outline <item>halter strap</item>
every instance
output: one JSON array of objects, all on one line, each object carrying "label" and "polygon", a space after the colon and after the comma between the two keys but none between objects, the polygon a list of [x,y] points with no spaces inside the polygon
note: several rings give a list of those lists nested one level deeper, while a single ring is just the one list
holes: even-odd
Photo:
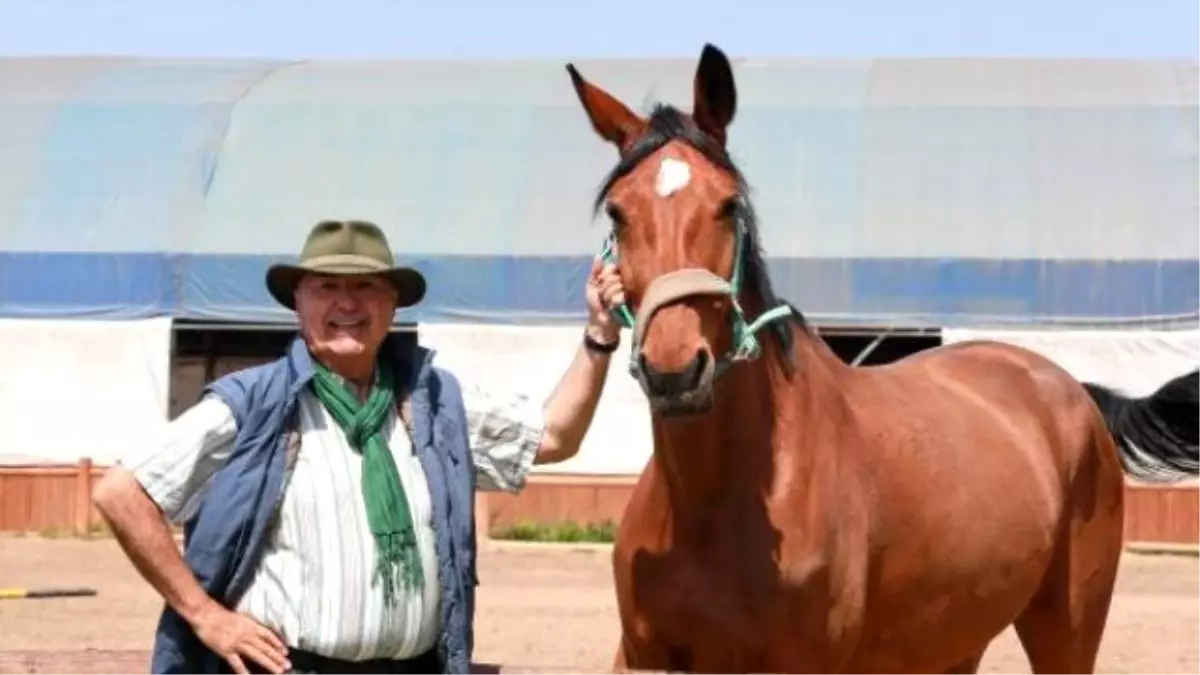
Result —
[{"label": "halter strap", "polygon": [[[647,289],[636,317],[625,302],[611,310],[623,325],[634,332],[631,348],[635,356],[629,363],[630,370],[636,373],[640,360],[636,356],[641,347],[645,332],[654,314],[663,307],[677,300],[695,295],[727,295],[732,304],[731,326],[733,335],[733,347],[716,363],[716,376],[720,375],[733,363],[755,359],[762,353],[757,334],[770,323],[791,316],[792,310],[788,305],[782,304],[764,312],[752,322],[748,322],[738,299],[743,275],[745,239],[748,235],[743,222],[738,218],[733,267],[729,282],[705,269],[689,268],[674,271],[656,278]],[[606,263],[614,264],[618,261],[615,252],[615,233],[610,232],[605,241],[601,256]]]}]

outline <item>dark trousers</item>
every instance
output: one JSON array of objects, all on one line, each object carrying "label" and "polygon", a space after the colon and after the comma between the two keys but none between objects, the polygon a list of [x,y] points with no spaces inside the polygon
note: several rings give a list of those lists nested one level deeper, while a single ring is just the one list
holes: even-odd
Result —
[{"label": "dark trousers", "polygon": [[[289,647],[288,658],[292,666],[291,673],[312,673],[361,674],[389,673],[402,674],[434,674],[444,672],[436,648],[414,658],[405,660],[377,659],[362,661],[350,661],[330,658]],[[243,659],[251,673],[265,673],[268,672],[251,659]]]}]

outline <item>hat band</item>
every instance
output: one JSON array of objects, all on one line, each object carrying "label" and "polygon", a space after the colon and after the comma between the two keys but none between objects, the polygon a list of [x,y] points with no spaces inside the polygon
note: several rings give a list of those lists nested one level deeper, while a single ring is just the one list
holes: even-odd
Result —
[{"label": "hat band", "polygon": [[317,256],[301,262],[298,266],[313,272],[324,272],[346,274],[382,272],[389,270],[391,266],[386,263],[364,255],[346,254],[334,254],[330,255]]}]

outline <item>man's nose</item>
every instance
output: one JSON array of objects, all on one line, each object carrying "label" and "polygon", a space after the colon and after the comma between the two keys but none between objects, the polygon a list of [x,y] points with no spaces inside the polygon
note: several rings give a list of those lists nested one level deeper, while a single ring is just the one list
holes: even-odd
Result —
[{"label": "man's nose", "polygon": [[334,306],[339,309],[344,310],[352,310],[357,308],[360,304],[354,294],[347,290],[341,290],[334,296]]}]

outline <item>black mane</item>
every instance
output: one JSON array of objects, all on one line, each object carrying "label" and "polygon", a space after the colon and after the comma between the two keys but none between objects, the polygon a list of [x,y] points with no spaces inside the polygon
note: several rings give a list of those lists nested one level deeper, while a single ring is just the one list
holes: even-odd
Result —
[{"label": "black mane", "polygon": [[[658,103],[652,111],[645,131],[622,155],[616,167],[605,177],[593,204],[594,215],[599,212],[614,184],[628,174],[649,156],[672,140],[683,141],[698,151],[708,160],[731,175],[735,182],[741,202],[738,215],[743,222],[748,240],[743,251],[745,289],[760,298],[766,310],[780,303],[772,288],[760,244],[757,218],[749,196],[749,188],[743,175],[725,149],[704,132],[686,115],[670,105]],[[777,340],[786,367],[792,366],[793,336],[789,321],[774,321],[764,329]],[[810,329],[805,316],[788,302],[793,320],[807,333]],[[747,316],[748,321],[753,321],[756,316]]]}]

